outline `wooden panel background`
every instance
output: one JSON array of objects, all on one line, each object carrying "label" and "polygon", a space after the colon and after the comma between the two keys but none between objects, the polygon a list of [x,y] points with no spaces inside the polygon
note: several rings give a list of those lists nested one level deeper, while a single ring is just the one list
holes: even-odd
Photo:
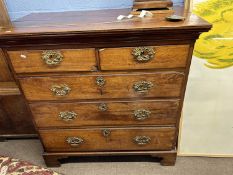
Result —
[{"label": "wooden panel background", "polygon": [[12,76],[8,67],[2,51],[0,48],[0,82],[5,81],[14,81]]},{"label": "wooden panel background", "polygon": [[23,136],[23,135],[28,136],[34,134],[35,134],[35,130],[33,126],[31,117],[26,107],[25,101],[24,101],[22,96],[18,95],[14,95],[12,96],[0,96],[0,138],[3,136],[9,137],[14,136],[14,137],[18,135]]},{"label": "wooden panel background", "polygon": [[11,25],[11,23],[8,13],[5,2],[6,1],[2,0],[0,2],[0,29],[3,27],[10,27]]}]

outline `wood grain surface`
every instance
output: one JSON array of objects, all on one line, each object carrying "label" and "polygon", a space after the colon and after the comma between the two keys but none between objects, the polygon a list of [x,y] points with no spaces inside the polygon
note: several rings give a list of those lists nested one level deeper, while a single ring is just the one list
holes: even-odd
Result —
[{"label": "wood grain surface", "polygon": [[132,54],[134,47],[130,48],[110,48],[100,49],[99,53],[100,57],[100,65],[102,70],[117,70],[138,69],[145,69],[166,68],[183,68],[186,66],[186,62],[189,51],[189,45],[172,45],[168,46],[149,46],[154,49],[155,54],[154,58],[147,62],[137,62]]},{"label": "wood grain surface", "polygon": [[12,27],[12,25],[8,12],[7,7],[5,1],[6,0],[1,0],[0,3],[0,13],[1,11],[0,16],[0,31],[1,29],[2,28],[7,28]]},{"label": "wood grain surface", "polygon": [[[101,128],[79,129],[73,129],[51,130],[39,130],[40,135],[42,139],[46,151],[52,152],[57,151],[71,152],[72,151],[78,152],[79,151],[102,151],[119,150],[117,151],[124,150],[158,150],[172,150],[174,147],[173,143],[175,138],[175,128],[170,127],[168,128],[161,128],[147,127],[145,128],[142,127],[138,128]],[[69,145],[66,141],[67,137],[78,137],[83,139],[83,143],[78,146],[74,147]],[[133,139],[137,136],[145,136],[150,137],[151,141],[145,145],[140,145],[136,144]],[[103,136],[103,129],[110,129],[110,135],[107,137]]]},{"label": "wood grain surface", "polygon": [[12,49],[12,46],[17,47],[26,47],[27,48],[32,47],[58,45],[71,45],[83,48],[88,47],[118,47],[119,45],[128,47],[145,43],[149,45],[157,43],[160,45],[170,43],[176,44],[181,41],[184,43],[188,43],[193,40],[198,38],[200,32],[208,31],[211,27],[211,25],[205,21],[190,13],[183,13],[183,9],[180,8],[175,10],[175,14],[185,16],[185,21],[175,22],[177,23],[166,21],[165,17],[171,14],[164,13],[160,13],[148,18],[135,18],[128,20],[118,21],[117,18],[120,15],[128,15],[131,11],[131,9],[118,9],[90,11],[72,12],[35,13],[26,16],[14,22],[13,27],[5,29],[0,31],[0,46],[4,48]]},{"label": "wood grain surface", "polygon": [[[109,75],[107,74],[95,76],[87,76],[81,75],[73,76],[51,77],[26,78],[22,78],[19,80],[24,93],[28,101],[55,100],[73,100],[96,99],[104,99],[111,98],[109,99],[124,98],[134,98],[157,97],[178,97],[181,95],[181,91],[184,75],[182,72],[154,72],[150,73],[143,73],[119,74]],[[71,90],[66,96],[56,96],[52,93],[51,88],[55,85],[64,85],[64,84],[68,86]],[[150,82],[154,85],[148,91],[147,93],[139,93],[134,90],[133,86],[142,81]],[[105,85],[103,87],[99,87],[96,83],[96,77],[103,77],[105,81]]]},{"label": "wood grain surface", "polygon": [[55,12],[41,13],[33,13],[15,21],[12,28],[9,28],[0,32],[0,35],[4,36],[23,35],[31,33],[35,36],[36,35],[44,33],[53,32],[54,34],[63,32],[63,36],[64,35],[72,34],[68,32],[80,33],[81,32],[98,32],[103,31],[107,33],[114,30],[120,31],[118,30],[125,31],[146,29],[152,30],[175,29],[188,29],[195,28],[199,30],[204,30],[210,28],[210,24],[193,14],[189,13],[183,14],[183,8],[176,9],[176,14],[183,15],[186,17],[186,21],[176,22],[177,23],[166,21],[165,18],[167,14],[158,14],[150,18],[138,19],[138,18],[130,20],[120,22],[116,19],[120,15],[128,15],[131,11],[131,9],[108,9],[104,10],[82,11]]},{"label": "wood grain surface", "polygon": [[19,88],[15,82],[0,82],[0,96],[4,96],[15,95],[20,95],[21,93],[19,89]]},{"label": "wood grain surface", "polygon": [[173,6],[173,2],[170,0],[135,0],[133,6],[134,9],[145,9],[162,8],[172,7]]},{"label": "wood grain surface", "polygon": [[19,137],[23,135],[25,136],[34,134],[35,135],[37,134],[33,125],[32,118],[30,115],[30,113],[27,108],[26,104],[22,96],[18,95],[13,95],[11,96],[1,96],[0,99],[0,138],[3,136],[11,137],[9,136]]},{"label": "wood grain surface", "polygon": [[96,67],[95,49],[58,49],[54,51],[59,51],[63,56],[63,61],[58,65],[47,65],[43,59],[42,58],[42,52],[47,50],[31,50],[13,51],[9,51],[8,54],[13,66],[16,73],[30,73],[35,72],[33,73],[40,72],[60,72],[64,71],[68,72],[73,71],[91,71],[96,69]]},{"label": "wood grain surface", "polygon": [[[113,126],[136,125],[173,125],[176,123],[176,119],[179,105],[179,100],[148,100],[146,101],[133,101],[111,102],[104,102],[106,101],[99,102],[79,103],[75,102],[71,103],[34,103],[30,104],[30,107],[35,120],[36,125],[40,128],[49,127],[67,127],[100,126]],[[134,115],[135,110],[140,110],[144,109],[150,112],[149,117],[143,120],[137,120]],[[65,121],[60,118],[59,113],[62,112],[75,112],[78,116],[73,120],[69,121]],[[102,112],[98,107],[102,104],[106,104],[107,110]]]},{"label": "wood grain surface", "polygon": [[0,50],[0,82],[3,81],[13,81],[13,76],[12,76],[9,68],[7,63],[5,59],[4,53],[3,52],[1,48]]}]

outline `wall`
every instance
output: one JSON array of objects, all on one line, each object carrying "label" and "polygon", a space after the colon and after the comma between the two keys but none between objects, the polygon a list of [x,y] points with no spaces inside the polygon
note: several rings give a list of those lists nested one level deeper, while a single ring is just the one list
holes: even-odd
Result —
[{"label": "wall", "polygon": [[193,0],[194,4],[194,8],[193,12],[213,24],[211,31],[202,34],[196,42],[192,64],[187,88],[185,102],[183,110],[183,120],[181,127],[179,154],[182,155],[210,156],[233,157],[233,95],[232,91],[233,85],[233,52],[232,48],[233,44],[233,20],[232,16],[233,10],[233,0]]},{"label": "wall", "polygon": [[[33,12],[48,12],[67,11],[86,10],[107,9],[125,8],[129,8],[133,5],[133,0],[55,0],[57,1],[51,0],[5,0],[7,5],[9,14],[12,20],[13,20],[26,15]],[[173,1],[175,5],[181,5],[183,4],[183,0],[175,0]]]}]

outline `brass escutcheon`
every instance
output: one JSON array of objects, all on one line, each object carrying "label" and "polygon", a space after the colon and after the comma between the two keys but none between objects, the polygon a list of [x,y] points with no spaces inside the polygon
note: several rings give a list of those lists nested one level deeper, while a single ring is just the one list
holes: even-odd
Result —
[{"label": "brass escutcheon", "polygon": [[68,85],[64,84],[60,84],[62,85],[52,85],[51,89],[50,89],[53,93],[55,96],[64,96],[68,95],[71,90],[71,89]]},{"label": "brass escutcheon", "polygon": [[134,114],[135,119],[141,121],[146,119],[150,117],[151,112],[148,110],[142,109],[138,109],[140,110],[135,110],[133,114]]},{"label": "brass escutcheon", "polygon": [[63,56],[60,51],[50,50],[46,50],[48,51],[43,51],[41,58],[43,59],[46,64],[51,66],[58,65],[63,61]]},{"label": "brass escutcheon", "polygon": [[154,58],[155,56],[155,52],[153,48],[154,47],[137,47],[132,50],[132,54],[134,57],[135,61],[140,62],[147,62]]},{"label": "brass escutcheon", "polygon": [[110,136],[111,132],[111,130],[109,129],[103,129],[102,132],[103,136],[106,137]]},{"label": "brass escutcheon", "polygon": [[60,118],[65,121],[70,121],[74,120],[77,116],[77,114],[73,111],[63,111],[65,112],[60,112],[59,115]]},{"label": "brass escutcheon", "polygon": [[96,83],[99,87],[103,87],[104,86],[106,81],[105,81],[104,77],[97,77],[96,79]]},{"label": "brass escutcheon", "polygon": [[66,141],[70,146],[75,147],[76,147],[83,143],[84,141],[82,138],[78,137],[68,137],[66,140]]},{"label": "brass escutcheon", "polygon": [[150,137],[146,136],[137,136],[133,139],[136,144],[141,145],[145,145],[150,143],[151,139]]},{"label": "brass escutcheon", "polygon": [[134,91],[138,93],[146,93],[154,86],[152,82],[146,81],[140,81],[136,83],[133,85],[133,87]]},{"label": "brass escutcheon", "polygon": [[108,108],[107,104],[103,103],[101,103],[101,105],[100,103],[98,107],[99,109],[99,110],[103,112],[108,110]]}]

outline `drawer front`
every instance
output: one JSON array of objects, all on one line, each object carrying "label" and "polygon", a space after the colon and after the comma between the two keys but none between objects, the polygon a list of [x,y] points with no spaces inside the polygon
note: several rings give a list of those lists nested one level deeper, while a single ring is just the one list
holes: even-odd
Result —
[{"label": "drawer front", "polygon": [[182,83],[184,78],[184,74],[180,72],[163,72],[159,73],[130,74],[107,75],[93,76],[81,76],[51,77],[29,78],[24,78],[20,79],[21,86],[27,99],[31,101],[36,100],[60,100],[83,99],[93,99],[116,98],[129,98],[160,97],[176,97],[180,96],[181,92]]},{"label": "drawer front", "polygon": [[124,128],[120,129],[116,128],[109,128],[87,129],[74,129],[52,130],[39,130],[44,146],[46,151],[50,152],[61,151],[98,151],[121,150],[169,150],[173,149],[174,145],[175,135],[175,128],[154,128],[147,128]]},{"label": "drawer front", "polygon": [[153,101],[122,102],[110,102],[88,103],[36,103],[30,104],[31,110],[35,119],[37,127],[53,127],[86,126],[104,126],[133,125],[173,125],[176,123],[176,119],[179,106],[179,100],[164,100],[157,101],[153,100]]},{"label": "drawer front", "polygon": [[66,50],[52,50],[48,51],[44,50],[37,50],[15,51],[8,51],[8,54],[13,66],[16,73],[23,73],[44,72],[56,72],[67,71],[65,72],[74,71],[91,71],[95,70],[96,62],[95,53],[95,49],[68,49]]},{"label": "drawer front", "polygon": [[188,57],[189,49],[189,45],[172,45],[168,46],[156,46],[129,48],[111,48],[101,49],[99,53],[101,69],[104,70],[117,70],[138,69],[143,69],[166,68],[182,68],[186,66],[186,62]]}]

